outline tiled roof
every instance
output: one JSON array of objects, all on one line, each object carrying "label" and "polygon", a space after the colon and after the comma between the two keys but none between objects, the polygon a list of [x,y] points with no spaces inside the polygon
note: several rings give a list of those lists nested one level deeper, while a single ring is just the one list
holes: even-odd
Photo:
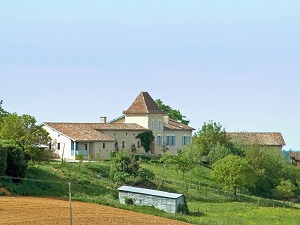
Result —
[{"label": "tiled roof", "polygon": [[69,137],[74,140],[79,141],[114,141],[114,139],[102,133],[101,130],[147,130],[147,129],[139,125],[135,124],[121,124],[115,123],[117,124],[97,123],[55,123],[45,122],[44,125],[54,129],[59,132]]},{"label": "tiled roof", "polygon": [[94,129],[98,130],[150,130],[146,128],[135,123],[101,123],[99,124],[98,124],[97,128]]},{"label": "tiled roof", "polygon": [[123,112],[125,114],[146,114],[151,113],[160,114],[164,114],[164,112],[160,109],[156,103],[149,94],[148,92],[141,92],[134,101],[128,109]]},{"label": "tiled roof", "polygon": [[69,137],[74,140],[79,141],[100,141],[98,140],[105,141],[114,141],[114,139],[105,135],[95,129],[98,127],[99,123],[53,123],[47,122],[43,124],[54,129],[59,132]]},{"label": "tiled roof", "polygon": [[239,139],[245,141],[246,144],[257,144],[261,145],[274,146],[279,145],[284,146],[285,144],[285,142],[281,134],[282,133],[276,132],[227,132],[227,135],[232,139]]},{"label": "tiled roof", "polygon": [[182,123],[176,121],[172,119],[169,119],[169,123],[164,125],[164,129],[167,130],[195,130],[195,129],[189,126]]},{"label": "tiled roof", "polygon": [[300,161],[300,152],[290,152],[290,158],[291,158],[297,161]]}]

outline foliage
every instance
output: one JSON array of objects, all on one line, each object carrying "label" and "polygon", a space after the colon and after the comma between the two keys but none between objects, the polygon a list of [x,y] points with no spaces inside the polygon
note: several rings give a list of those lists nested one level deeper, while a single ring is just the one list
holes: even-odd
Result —
[{"label": "foliage", "polygon": [[51,139],[45,129],[42,128],[42,125],[37,125],[36,119],[32,116],[26,114],[19,116],[15,113],[14,114],[10,114],[3,118],[3,121],[0,130],[0,139],[8,140],[12,140],[16,142],[24,151],[26,158],[29,159],[39,161],[49,158],[51,154],[47,149],[41,149],[39,145],[48,145]]},{"label": "foliage", "polygon": [[257,177],[255,184],[256,188],[251,191],[255,194],[268,197],[272,197],[272,191],[279,183],[283,175],[283,170],[285,162],[282,159],[281,152],[278,152],[275,148],[274,150],[270,149],[265,149],[261,148],[258,144],[254,144],[248,146],[246,150],[246,159],[249,163],[254,169]]},{"label": "foliage", "polygon": [[12,143],[8,143],[2,146],[7,150],[7,162],[6,175],[14,177],[22,178],[26,176],[27,170],[28,165],[26,159],[25,161],[25,156],[23,150],[17,145]]},{"label": "foliage", "polygon": [[131,147],[131,151],[132,153],[136,153],[136,147],[134,143]]},{"label": "foliage", "polygon": [[197,178],[201,185],[199,189],[194,185],[190,184],[191,188],[187,190],[183,188],[186,184],[183,180],[181,174],[174,173],[175,166],[169,163],[165,169],[161,163],[142,163],[140,166],[154,171],[157,177],[164,168],[166,172],[166,182],[163,190],[171,192],[182,193],[187,197],[190,215],[165,213],[152,207],[144,207],[133,205],[120,204],[118,200],[118,193],[115,188],[115,184],[109,179],[107,179],[110,165],[110,161],[102,161],[98,163],[92,163],[83,167],[79,168],[78,163],[66,163],[62,164],[58,162],[32,164],[28,169],[27,179],[18,184],[14,184],[8,179],[1,179],[0,187],[1,185],[13,194],[19,195],[59,197],[68,198],[68,182],[72,181],[72,199],[106,205],[167,218],[180,220],[194,224],[246,224],[250,222],[258,224],[299,224],[299,209],[291,209],[290,206],[283,208],[284,204],[281,201],[245,195],[239,195],[239,201],[236,201],[232,194],[216,188],[211,181],[210,176],[210,169],[206,167],[198,167],[203,175]]},{"label": "foliage", "polygon": [[3,100],[0,100],[0,124],[2,121],[2,119],[8,115],[10,114],[5,110],[2,108]]},{"label": "foliage", "polygon": [[122,182],[124,183],[129,176],[133,176],[136,177],[138,173],[139,165],[137,161],[130,155],[126,152],[115,152],[115,156],[111,158],[111,162],[110,177],[113,181],[118,182],[116,183]]},{"label": "foliage", "polygon": [[155,137],[154,136],[152,132],[153,131],[146,131],[142,133],[141,133],[136,136],[137,139],[138,137],[141,141],[141,146],[143,146],[145,150],[145,152],[149,153],[151,144]]},{"label": "foliage", "polygon": [[216,143],[218,144],[213,148],[213,150],[209,152],[208,157],[210,161],[211,165],[212,164],[223,158],[232,153],[231,150],[224,145],[221,145],[220,143]]},{"label": "foliage", "polygon": [[[193,138],[193,145],[197,146],[198,151],[201,156],[208,156],[210,152],[215,152],[218,150],[223,150],[224,148],[229,149],[233,149],[233,145],[230,141],[226,134],[225,130],[220,123],[212,122],[214,121],[209,121],[208,123],[204,123],[201,129],[196,132]],[[218,153],[213,153],[216,154]]]},{"label": "foliage", "polygon": [[294,196],[295,186],[291,181],[287,180],[281,180],[279,185],[273,190],[274,196],[285,200],[285,201],[290,199]]},{"label": "foliage", "polygon": [[133,199],[131,198],[127,198],[129,197],[125,198],[125,204],[133,205],[134,203]]},{"label": "foliage", "polygon": [[218,161],[214,164],[213,165],[212,177],[221,187],[222,185],[225,190],[232,190],[234,191],[234,195],[236,195],[237,189],[245,189],[252,185],[255,180],[254,171],[252,167],[248,164],[247,160],[238,156],[233,155],[229,155],[224,158]]},{"label": "foliage", "polygon": [[0,175],[4,174],[6,170],[7,166],[7,149],[2,146],[1,141],[0,143]]},{"label": "foliage", "polygon": [[190,153],[189,148],[183,148],[183,149],[179,151],[177,155],[173,155],[171,158],[171,162],[175,164],[176,167],[175,168],[176,172],[180,171],[182,174],[183,179],[185,178],[185,174],[189,171],[194,167],[194,164],[191,162],[190,157]]},{"label": "foliage", "polygon": [[160,99],[156,99],[158,100],[155,100],[156,104],[158,105],[160,109],[164,111],[169,117],[170,118],[180,122],[186,125],[188,125],[190,121],[186,119],[185,120],[186,116],[183,116],[179,110],[176,110],[169,106],[164,104],[163,103]]},{"label": "foliage", "polygon": [[153,180],[155,179],[155,175],[153,171],[149,169],[143,168],[141,168],[138,173],[138,175],[142,180],[143,181],[149,180]]}]

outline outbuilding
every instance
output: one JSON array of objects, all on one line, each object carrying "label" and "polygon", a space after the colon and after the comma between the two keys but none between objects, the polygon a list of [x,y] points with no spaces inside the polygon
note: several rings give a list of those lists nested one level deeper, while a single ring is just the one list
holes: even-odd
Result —
[{"label": "outbuilding", "polygon": [[126,199],[131,199],[132,203],[137,205],[146,206],[154,206],[155,208],[169,212],[175,213],[178,209],[179,205],[184,205],[186,204],[184,195],[175,193],[171,193],[167,192],[135,187],[127,186],[123,186],[119,188],[118,187],[119,195],[119,199],[120,203],[124,204],[126,203]]}]

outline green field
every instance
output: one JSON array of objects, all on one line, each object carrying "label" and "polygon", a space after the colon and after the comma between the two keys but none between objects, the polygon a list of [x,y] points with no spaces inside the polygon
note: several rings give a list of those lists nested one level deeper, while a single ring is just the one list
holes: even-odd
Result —
[{"label": "green field", "polygon": [[166,213],[151,207],[142,207],[131,205],[121,205],[118,201],[118,194],[116,190],[119,186],[108,179],[110,166],[109,162],[83,163],[72,163],[51,162],[39,164],[30,164],[28,173],[25,179],[18,182],[14,182],[9,178],[1,177],[0,182],[0,187],[4,187],[14,195],[35,196],[62,197],[68,198],[69,182],[71,182],[72,193],[73,199],[101,204],[169,218],[177,219],[196,224],[300,224],[300,214],[299,205],[288,203],[284,206],[283,202],[274,200],[261,198],[239,194],[237,199],[229,192],[225,192],[217,188],[210,178],[210,169],[205,167],[201,167],[201,178],[195,182],[187,173],[184,180],[181,173],[177,173],[172,165],[164,166],[158,163],[142,163],[141,167],[150,169],[155,172],[156,178],[153,182],[153,186],[161,190],[180,193],[184,194],[187,198],[190,215],[186,215]]}]

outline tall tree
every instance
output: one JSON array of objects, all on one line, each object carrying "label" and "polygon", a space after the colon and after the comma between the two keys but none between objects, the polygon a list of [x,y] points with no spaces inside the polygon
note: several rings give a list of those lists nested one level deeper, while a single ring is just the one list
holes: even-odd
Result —
[{"label": "tall tree", "polygon": [[[230,141],[226,134],[225,130],[220,123],[212,122],[214,121],[209,121],[208,123],[204,123],[201,129],[196,132],[193,138],[193,145],[196,145],[198,149],[202,156],[207,156],[210,154],[209,153],[224,149],[224,148],[229,149],[231,150],[233,149],[233,145]],[[226,153],[224,156],[229,154]],[[224,147],[223,149],[222,146]]]},{"label": "tall tree", "polygon": [[159,99],[155,100],[155,101],[161,110],[163,110],[169,117],[170,118],[180,122],[186,125],[188,125],[190,121],[186,119],[186,116],[183,116],[179,110],[174,109],[168,105],[166,105]]},{"label": "tall tree", "polygon": [[[47,145],[51,140],[47,131],[43,129],[41,125],[37,125],[36,119],[32,116],[26,114],[19,116],[15,113],[7,115],[3,119],[2,124],[0,128],[0,139],[8,140],[12,140],[16,142],[20,146],[24,152],[27,159],[40,160],[42,159],[39,157],[48,157],[50,153],[49,151],[40,149],[40,145]],[[41,154],[42,151],[45,154]]]}]

